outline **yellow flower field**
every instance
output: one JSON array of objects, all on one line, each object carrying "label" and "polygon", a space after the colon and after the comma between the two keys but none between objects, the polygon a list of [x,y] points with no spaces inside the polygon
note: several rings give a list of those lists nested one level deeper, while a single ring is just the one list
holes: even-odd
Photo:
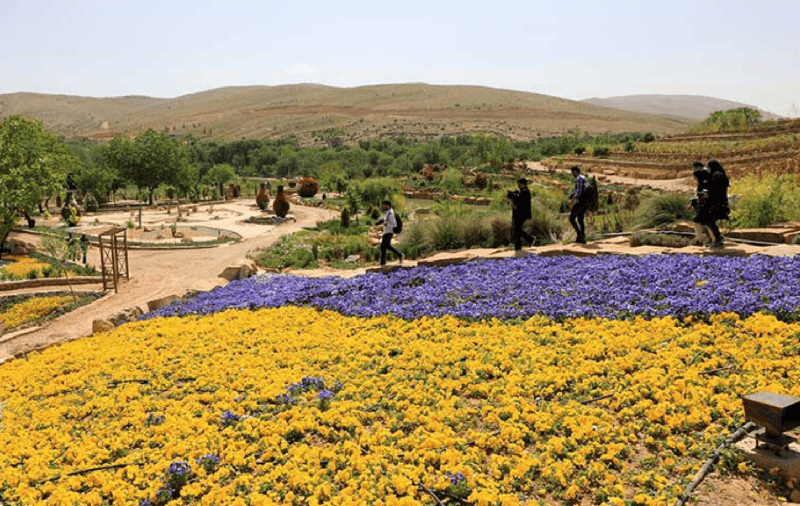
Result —
[{"label": "yellow flower field", "polygon": [[[541,317],[509,324],[500,321],[468,322],[451,317],[406,321],[391,317],[357,318],[300,307],[257,310],[231,310],[203,317],[163,318],[125,325],[109,333],[61,345],[0,366],[0,502],[7,504],[171,504],[241,504],[428,505],[455,497],[475,505],[552,504],[674,504],[675,497],[718,443],[744,422],[739,396],[763,389],[798,395],[800,326],[760,314],[743,319],[733,314],[716,315],[708,322],[670,318],[624,321],[576,319],[558,323]],[[178,477],[183,481],[171,500],[158,494]]]},{"label": "yellow flower field", "polygon": [[45,296],[41,297],[31,297],[19,303],[12,306],[4,311],[0,311],[0,321],[4,322],[7,329],[11,329],[46,316],[54,310],[67,303],[72,301],[72,297],[68,296]]},{"label": "yellow flower field", "polygon": [[3,259],[15,262],[4,266],[0,270],[0,272],[6,276],[16,279],[25,279],[30,271],[36,271],[38,276],[42,277],[42,269],[50,266],[50,264],[31,257],[6,255]]}]

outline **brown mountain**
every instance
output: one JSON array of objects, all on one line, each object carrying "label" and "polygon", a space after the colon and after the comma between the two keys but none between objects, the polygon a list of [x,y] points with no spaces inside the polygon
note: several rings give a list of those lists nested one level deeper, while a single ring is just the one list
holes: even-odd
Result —
[{"label": "brown mountain", "polygon": [[331,128],[347,142],[401,134],[417,139],[482,132],[521,140],[561,134],[573,129],[595,134],[628,132],[679,133],[694,122],[684,117],[623,111],[544,95],[476,86],[447,86],[413,83],[340,88],[311,84],[272,86],[225,87],[169,99],[134,96],[102,98],[22,93],[0,95],[0,120],[16,113],[41,120],[49,130],[69,138],[108,139],[117,135],[133,135],[149,128],[211,139],[266,138],[297,135],[303,144],[321,144],[321,135],[313,134]]},{"label": "brown mountain", "polygon": [[[584,100],[582,102],[602,107],[607,107],[632,112],[662,115],[670,115],[688,118],[692,120],[701,121],[705,119],[713,112],[746,107],[753,109],[758,109],[754,106],[727,100],[704,96],[688,95],[630,95],[605,98],[592,98]],[[759,109],[762,115],[762,119],[778,119],[780,116]]]}]

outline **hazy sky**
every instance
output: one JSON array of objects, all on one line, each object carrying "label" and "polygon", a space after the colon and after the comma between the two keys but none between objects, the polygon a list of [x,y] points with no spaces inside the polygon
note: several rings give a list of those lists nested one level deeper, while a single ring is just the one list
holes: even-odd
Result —
[{"label": "hazy sky", "polygon": [[24,91],[89,96],[142,95],[172,97],[224,86],[265,85],[310,82],[345,87],[386,83],[474,84],[539,93],[573,99],[638,94],[681,94],[704,95],[746,103],[782,115],[800,116],[800,0],[682,0],[661,2],[617,0],[429,1],[237,1],[0,0],[0,94]]}]

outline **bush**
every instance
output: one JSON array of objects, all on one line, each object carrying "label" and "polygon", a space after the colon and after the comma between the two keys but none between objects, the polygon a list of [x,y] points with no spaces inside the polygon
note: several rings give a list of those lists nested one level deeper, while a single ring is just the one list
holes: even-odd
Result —
[{"label": "bush", "polygon": [[441,218],[433,221],[431,231],[431,245],[434,250],[447,250],[458,249],[464,246],[463,236],[458,226],[458,220]]},{"label": "bush", "polygon": [[631,235],[629,239],[631,247],[635,247],[645,245],[676,248],[681,248],[693,244],[693,237],[672,234],[654,233],[643,231],[639,231]]},{"label": "bush", "polygon": [[777,222],[788,221],[794,221],[800,219],[800,195],[800,177],[784,175],[778,176],[772,175],[766,175],[762,178],[748,177],[734,183],[733,191],[740,196],[734,202],[731,217],[731,222],[733,226],[741,228],[761,228]]},{"label": "bush", "polygon": [[526,228],[529,234],[534,237],[536,244],[550,243],[554,242],[562,235],[564,224],[563,220],[559,218],[557,214],[551,211],[535,200],[532,204],[532,219],[525,223],[529,225]]},{"label": "bush", "polygon": [[409,258],[418,258],[426,256],[432,250],[426,239],[425,223],[417,220],[412,223],[403,234],[401,241],[398,248],[403,254]]},{"label": "bush", "polygon": [[603,147],[597,146],[593,148],[593,156],[598,158],[603,157],[607,157],[610,153],[610,149],[607,147]]},{"label": "bush", "polygon": [[585,154],[586,148],[583,146],[576,146],[573,151],[577,155],[582,155],[584,152]]},{"label": "bush", "polygon": [[391,178],[371,178],[360,182],[352,181],[347,190],[348,194],[353,193],[356,195],[361,205],[365,207],[370,205],[375,206],[379,206],[383,200],[390,200],[395,208],[399,207],[402,193],[397,181]]},{"label": "bush", "polygon": [[626,141],[624,145],[624,149],[626,152],[630,152],[634,151],[634,143],[631,141]]},{"label": "bush", "polygon": [[511,240],[511,227],[510,220],[506,219],[502,219],[498,217],[491,221],[490,241],[489,242],[490,246],[495,248],[507,246]]},{"label": "bush", "polygon": [[665,193],[650,198],[642,203],[636,211],[636,221],[638,228],[660,227],[674,223],[681,220],[691,219],[694,215],[689,206],[689,197],[685,195],[676,193]]}]

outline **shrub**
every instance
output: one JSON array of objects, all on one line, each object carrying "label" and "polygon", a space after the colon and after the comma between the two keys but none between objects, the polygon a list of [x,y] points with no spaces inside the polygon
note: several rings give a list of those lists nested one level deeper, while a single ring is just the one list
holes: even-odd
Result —
[{"label": "shrub", "polygon": [[634,143],[631,141],[626,141],[624,145],[624,149],[626,152],[630,152],[634,151]]},{"label": "shrub", "polygon": [[426,235],[425,224],[418,220],[413,222],[403,234],[401,241],[398,248],[403,254],[410,258],[417,258],[425,256],[432,250],[426,239]]},{"label": "shrub", "polygon": [[734,203],[731,215],[731,222],[733,226],[743,228],[758,228],[767,226],[773,223],[800,219],[800,198],[798,194],[800,190],[800,177],[784,175],[778,176],[766,174],[763,178],[749,177],[734,182],[732,192],[739,195]]},{"label": "shrub", "polygon": [[564,225],[563,220],[559,218],[557,214],[548,209],[538,202],[534,201],[531,208],[532,214],[532,219],[528,222],[529,226],[528,233],[535,238],[536,244],[549,243],[555,242],[562,234]]},{"label": "shrub", "polygon": [[431,236],[431,243],[434,250],[448,250],[460,248],[464,246],[463,236],[460,232],[458,225],[458,220],[443,218],[432,221]]},{"label": "shrub", "polygon": [[642,203],[636,211],[636,221],[638,228],[659,227],[673,223],[682,220],[691,219],[693,214],[689,206],[689,197],[685,195],[676,193],[665,193],[650,198]]},{"label": "shrub", "polygon": [[455,193],[464,188],[462,181],[462,174],[459,170],[450,168],[446,170],[443,174],[441,179],[440,186],[444,189],[451,193]]},{"label": "shrub", "polygon": [[585,154],[586,149],[584,146],[578,146],[574,148],[574,153],[577,155],[582,155],[584,152]]},{"label": "shrub", "polygon": [[354,181],[348,187],[347,194],[354,193],[362,206],[379,206],[383,200],[388,200],[393,203],[393,207],[398,208],[401,203],[401,190],[396,180],[389,178],[370,178],[359,183]]},{"label": "shrub", "polygon": [[497,217],[491,221],[490,246],[496,248],[505,246],[509,244],[511,239],[511,227],[510,220]]},{"label": "shrub", "polygon": [[593,156],[600,158],[601,157],[605,157],[609,156],[611,150],[607,147],[603,147],[597,146],[593,148]]},{"label": "shrub", "polygon": [[647,245],[665,247],[680,248],[691,245],[694,242],[692,237],[673,234],[655,233],[643,231],[638,231],[631,235],[629,239],[631,248],[643,245]]}]

